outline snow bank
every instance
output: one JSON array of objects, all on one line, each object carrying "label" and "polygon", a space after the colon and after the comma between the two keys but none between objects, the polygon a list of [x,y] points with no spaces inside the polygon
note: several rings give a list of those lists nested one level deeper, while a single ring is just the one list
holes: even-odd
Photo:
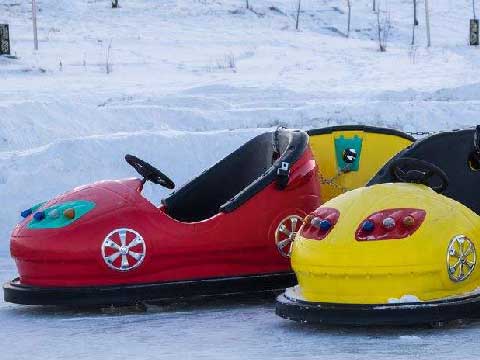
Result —
[{"label": "snow bank", "polygon": [[288,298],[296,300],[305,301],[305,299],[303,296],[301,289],[299,285],[296,285],[296,286],[288,288],[285,290],[285,294]]},{"label": "snow bank", "polygon": [[388,301],[389,304],[410,303],[417,303],[422,301],[417,297],[414,295],[404,295],[399,298],[389,298]]}]

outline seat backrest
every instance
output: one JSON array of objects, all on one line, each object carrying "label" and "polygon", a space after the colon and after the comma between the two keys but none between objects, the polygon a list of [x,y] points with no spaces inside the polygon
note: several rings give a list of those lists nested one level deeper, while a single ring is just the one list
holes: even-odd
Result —
[{"label": "seat backrest", "polygon": [[394,160],[405,157],[421,159],[430,162],[442,169],[447,175],[449,180],[447,188],[442,194],[462,203],[480,215],[480,195],[476,192],[477,188],[480,184],[480,171],[470,168],[469,159],[474,151],[474,129],[456,131],[440,133],[418,141],[392,158],[369,182],[366,186],[382,183],[398,182],[391,171],[391,164]]},{"label": "seat backrest", "polygon": [[[189,222],[199,221],[210,218],[221,210],[227,212],[239,206],[239,202],[244,201],[274,180],[265,177],[285,155],[292,144],[292,138],[291,133],[301,133],[284,130],[280,130],[276,132],[269,132],[257,136],[226,157],[162,201],[166,208],[165,210],[168,215],[180,221]],[[308,142],[308,136],[304,133],[305,139],[305,147]],[[251,192],[245,193],[246,189],[251,189]],[[254,188],[250,187],[254,184],[258,185]]]}]

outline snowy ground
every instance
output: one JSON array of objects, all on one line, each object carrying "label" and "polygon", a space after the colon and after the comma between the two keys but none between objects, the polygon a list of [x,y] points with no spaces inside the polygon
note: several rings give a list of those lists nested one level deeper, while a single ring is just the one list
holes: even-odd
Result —
[{"label": "snowy ground", "polygon": [[[443,130],[474,125],[479,121],[480,95],[480,50],[468,46],[468,20],[471,16],[471,3],[466,0],[431,0],[432,48],[425,48],[423,1],[419,0],[420,13],[416,47],[411,48],[411,0],[380,1],[382,10],[389,12],[392,26],[387,53],[377,52],[375,18],[369,0],[353,0],[352,35],[346,39],[346,0],[304,0],[299,32],[294,29],[295,0],[249,0],[255,12],[245,10],[243,0],[120,0],[121,9],[111,10],[108,0],[39,0],[39,52],[32,51],[30,8],[29,1],[0,0],[0,23],[10,23],[12,49],[18,59],[0,58],[0,281],[5,281],[15,275],[15,268],[8,255],[8,236],[21,210],[75,186],[100,179],[133,176],[133,171],[122,160],[127,151],[151,161],[181,185],[253,136],[278,125],[307,128],[350,123],[363,123],[408,131]],[[480,324],[456,325],[445,329],[375,329],[315,328],[291,323],[276,317],[270,301],[220,301],[149,309],[146,313],[112,314],[29,308],[0,303],[1,359],[38,358],[170,358],[282,358],[419,358],[454,359],[478,353]],[[167,193],[150,185],[145,194],[156,203]],[[110,46],[107,75],[107,51]]]}]

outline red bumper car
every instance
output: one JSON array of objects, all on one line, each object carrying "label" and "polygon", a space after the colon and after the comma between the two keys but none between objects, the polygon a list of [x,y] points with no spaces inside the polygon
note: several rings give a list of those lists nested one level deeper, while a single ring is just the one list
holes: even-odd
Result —
[{"label": "red bumper car", "polygon": [[104,181],[77,188],[39,206],[26,210],[22,215],[26,218],[14,229],[11,239],[11,253],[17,265],[19,277],[4,285],[5,301],[22,304],[61,305],[88,305],[129,304],[137,302],[183,297],[241,292],[256,292],[280,289],[294,285],[295,281],[288,259],[280,254],[289,244],[289,238],[279,240],[278,232],[293,235],[300,226],[302,217],[320,205],[320,186],[316,175],[317,167],[308,143],[308,135],[301,131],[279,130],[257,136],[164,200],[158,208],[141,195],[143,184],[147,181],[169,188],[174,188],[173,182],[153,166],[133,156],[126,155],[127,162],[135,168],[142,178],[113,181]]}]

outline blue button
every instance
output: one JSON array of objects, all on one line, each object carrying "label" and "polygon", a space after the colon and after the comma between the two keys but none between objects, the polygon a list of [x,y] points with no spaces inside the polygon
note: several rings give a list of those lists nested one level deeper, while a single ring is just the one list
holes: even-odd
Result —
[{"label": "blue button", "polygon": [[325,219],[320,222],[320,229],[323,231],[328,231],[331,227],[332,225],[330,221]]},{"label": "blue button", "polygon": [[370,232],[374,230],[375,226],[375,223],[371,220],[366,220],[362,225],[362,230],[366,232]]},{"label": "blue button", "polygon": [[25,218],[32,214],[32,209],[30,208],[28,209],[27,209],[21,212],[21,216],[24,218]]},{"label": "blue button", "polygon": [[40,221],[44,219],[45,217],[45,212],[41,211],[37,212],[33,216],[35,220]]}]

